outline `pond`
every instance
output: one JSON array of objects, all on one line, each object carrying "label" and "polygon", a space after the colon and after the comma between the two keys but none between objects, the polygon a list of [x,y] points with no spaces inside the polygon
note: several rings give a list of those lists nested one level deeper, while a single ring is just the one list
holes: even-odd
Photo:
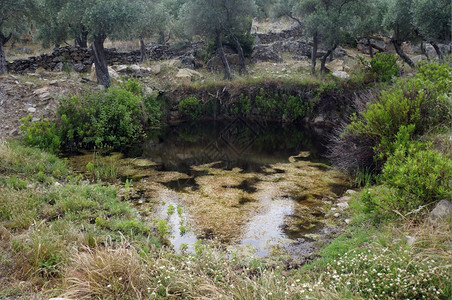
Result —
[{"label": "pond", "polygon": [[[138,196],[131,200],[143,217],[153,223],[167,224],[171,226],[169,240],[177,252],[181,247],[190,249],[198,239],[215,239],[233,251],[243,251],[263,257],[279,251],[290,252],[304,243],[312,244],[316,236],[327,225],[324,216],[329,202],[343,193],[347,187],[347,181],[345,176],[331,168],[323,157],[325,150],[324,145],[326,141],[323,132],[294,125],[283,126],[279,123],[266,123],[238,118],[232,121],[184,123],[162,127],[148,132],[146,140],[121,154],[113,154],[102,159],[113,159],[118,165],[118,173],[124,178],[132,179],[134,190],[139,191]],[[93,153],[73,158],[81,167],[93,159]]]}]

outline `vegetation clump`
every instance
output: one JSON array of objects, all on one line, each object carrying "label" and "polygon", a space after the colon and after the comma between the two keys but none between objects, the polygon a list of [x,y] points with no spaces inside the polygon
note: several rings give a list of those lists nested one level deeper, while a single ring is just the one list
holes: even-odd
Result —
[{"label": "vegetation clump", "polygon": [[161,116],[160,104],[152,97],[143,93],[140,86],[137,82],[129,80],[119,86],[113,86],[104,91],[96,92],[87,92],[78,96],[71,96],[62,99],[57,112],[57,119],[54,123],[47,120],[32,122],[31,117],[23,119],[24,140],[26,144],[51,151],[85,149],[102,148],[121,149],[135,142],[142,136],[144,129],[148,126],[158,124]]}]

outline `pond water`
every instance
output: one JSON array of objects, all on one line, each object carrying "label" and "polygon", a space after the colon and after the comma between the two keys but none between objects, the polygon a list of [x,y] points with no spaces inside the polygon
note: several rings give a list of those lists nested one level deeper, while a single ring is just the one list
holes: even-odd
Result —
[{"label": "pond water", "polygon": [[[258,256],[267,256],[276,251],[287,249],[304,241],[310,241],[325,225],[325,202],[339,196],[348,187],[345,176],[331,168],[323,157],[325,140],[321,132],[299,126],[264,123],[237,118],[233,121],[185,123],[165,127],[147,132],[147,140],[121,154],[114,154],[108,158],[114,157],[121,177],[133,179],[133,188],[141,195],[131,200],[144,218],[155,224],[156,220],[165,220],[171,227],[170,241],[176,250],[184,247],[190,249],[197,240],[216,238],[219,242],[235,251],[243,250]],[[73,158],[82,167],[93,158],[93,153]]]}]

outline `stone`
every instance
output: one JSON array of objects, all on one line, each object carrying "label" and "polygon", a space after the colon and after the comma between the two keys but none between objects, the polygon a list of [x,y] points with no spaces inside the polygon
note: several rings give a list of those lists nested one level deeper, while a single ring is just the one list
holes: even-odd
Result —
[{"label": "stone", "polygon": [[30,113],[35,113],[36,112],[36,108],[32,107],[30,107],[26,110]]},{"label": "stone", "polygon": [[161,65],[157,64],[159,65],[152,65],[151,67],[147,68],[147,71],[152,74],[154,75],[158,75],[161,71]]},{"label": "stone", "polygon": [[194,79],[199,79],[203,77],[199,72],[190,69],[184,68],[186,69],[180,69],[176,75],[175,77],[181,79],[188,80],[190,81]]},{"label": "stone", "polygon": [[344,210],[348,208],[349,206],[350,205],[346,202],[341,202],[337,204],[337,207],[342,210]]},{"label": "stone", "polygon": [[331,72],[342,71],[344,71],[344,61],[342,60],[336,59],[331,62],[325,64],[326,68]]},{"label": "stone", "polygon": [[441,220],[449,218],[450,220],[452,213],[452,203],[449,201],[445,200],[441,200],[436,206],[430,213],[429,218],[429,220],[432,224],[437,225]]},{"label": "stone", "polygon": [[346,219],[343,221],[347,224],[350,224],[351,222],[351,220],[350,219]]},{"label": "stone", "polygon": [[140,73],[141,71],[141,70],[140,66],[139,66],[135,64],[131,65],[128,67],[128,68],[135,73]]},{"label": "stone", "polygon": [[260,47],[255,47],[252,54],[252,61],[253,63],[262,62],[272,62],[270,61],[277,62],[282,62],[283,60],[273,49],[272,47],[264,46],[258,46]]},{"label": "stone", "polygon": [[111,78],[113,78],[117,80],[120,79],[120,75],[111,67],[109,65],[108,70],[109,74]]},{"label": "stone", "polygon": [[84,72],[86,71],[86,67],[82,62],[78,62],[73,65],[73,67],[74,71],[80,73]]},{"label": "stone", "polygon": [[343,71],[336,71],[332,73],[332,76],[338,78],[345,80],[349,80],[350,79],[350,75],[347,72]]},{"label": "stone", "polygon": [[412,61],[416,64],[418,64],[423,61],[427,59],[426,58],[424,55],[418,55],[416,56],[411,58]]},{"label": "stone", "polygon": [[339,197],[338,202],[347,202],[352,198],[349,196],[344,196],[340,198]]},{"label": "stone", "polygon": [[349,189],[343,194],[348,195],[352,195],[356,193],[356,191],[351,189]]},{"label": "stone", "polygon": [[116,72],[120,73],[123,72],[127,72],[128,66],[126,65],[120,65],[116,66]]},{"label": "stone", "polygon": [[409,236],[408,235],[406,236],[405,237],[408,245],[411,246],[415,243],[416,239],[415,237]]},{"label": "stone", "polygon": [[336,213],[333,215],[335,218],[339,218],[340,217],[340,213]]},{"label": "stone", "polygon": [[97,77],[95,69],[95,64],[92,64],[91,69],[90,76],[90,80],[94,82],[97,82]]},{"label": "stone", "polygon": [[55,72],[62,72],[63,68],[63,64],[62,62],[58,62],[55,66],[53,70]]}]

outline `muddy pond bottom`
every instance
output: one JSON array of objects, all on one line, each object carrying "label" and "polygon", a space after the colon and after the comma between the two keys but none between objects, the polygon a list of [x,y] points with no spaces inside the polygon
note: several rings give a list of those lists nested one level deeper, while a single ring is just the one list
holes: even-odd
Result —
[{"label": "muddy pond bottom", "polygon": [[[282,252],[290,252],[293,247],[306,243],[312,243],[327,225],[324,216],[330,200],[341,195],[347,187],[346,176],[332,169],[322,157],[322,134],[306,128],[276,124],[265,124],[237,119],[229,122],[207,122],[170,126],[149,132],[147,141],[121,154],[114,153],[100,159],[113,164],[123,178],[132,179],[133,190],[137,196],[130,199],[142,216],[157,230],[164,232],[176,251],[191,249],[198,239],[215,239],[232,251],[239,251],[263,257]],[[81,168],[93,159],[93,154],[90,153],[70,159]]]}]

